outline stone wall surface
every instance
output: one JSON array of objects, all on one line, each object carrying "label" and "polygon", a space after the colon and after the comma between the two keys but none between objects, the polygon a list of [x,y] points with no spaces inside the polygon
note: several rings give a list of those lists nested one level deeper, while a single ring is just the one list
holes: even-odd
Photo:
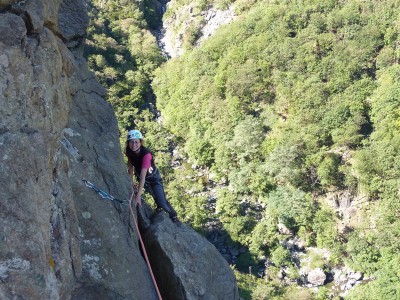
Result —
[{"label": "stone wall surface", "polygon": [[88,70],[84,60],[77,54],[86,29],[87,19],[83,1],[44,1],[1,1],[3,11],[0,15],[0,144],[1,171],[0,180],[0,299],[155,299],[156,295],[146,266],[138,248],[137,237],[128,218],[127,208],[102,199],[92,190],[84,186],[82,178],[93,181],[101,188],[122,198],[128,198],[130,184],[120,150],[118,129],[113,110],[103,99],[105,91]]},{"label": "stone wall surface", "polygon": [[17,2],[19,1],[17,0],[0,0],[0,9],[12,3]]}]

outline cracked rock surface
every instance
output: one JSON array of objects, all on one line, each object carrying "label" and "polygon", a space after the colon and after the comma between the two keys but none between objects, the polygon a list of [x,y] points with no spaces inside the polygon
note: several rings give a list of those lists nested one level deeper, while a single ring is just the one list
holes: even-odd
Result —
[{"label": "cracked rock surface", "polygon": [[101,188],[120,198],[127,198],[130,186],[120,149],[118,128],[112,107],[102,98],[106,91],[97,82],[79,53],[87,22],[83,1],[0,1],[0,7],[4,10],[0,15],[0,150],[1,163],[0,184],[0,299],[156,299],[156,295],[146,266],[138,248],[137,237],[129,221],[126,207],[120,207],[102,199],[92,190],[84,186],[82,178],[93,181]]}]

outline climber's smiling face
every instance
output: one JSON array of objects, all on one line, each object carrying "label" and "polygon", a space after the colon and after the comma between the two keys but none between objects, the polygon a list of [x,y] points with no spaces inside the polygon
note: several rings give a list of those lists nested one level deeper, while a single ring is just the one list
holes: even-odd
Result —
[{"label": "climber's smiling face", "polygon": [[129,147],[132,151],[136,153],[140,151],[141,144],[141,140],[139,139],[133,139],[129,141]]}]

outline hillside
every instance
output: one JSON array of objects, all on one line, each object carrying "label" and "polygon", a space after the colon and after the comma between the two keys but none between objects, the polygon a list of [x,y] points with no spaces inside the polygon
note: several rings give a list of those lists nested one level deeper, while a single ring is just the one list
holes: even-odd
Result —
[{"label": "hillside", "polygon": [[[92,68],[104,76],[111,67],[116,75],[107,82],[110,100],[117,112],[121,131],[129,127],[133,117],[149,137],[149,145],[158,151],[169,197],[183,219],[210,238],[210,230],[217,226],[220,233],[228,235],[227,243],[247,250],[234,255],[238,278],[242,283],[241,296],[250,299],[289,299],[293,297],[308,299],[328,299],[332,297],[350,299],[399,299],[399,274],[396,268],[400,259],[399,228],[400,145],[399,134],[399,51],[400,9],[398,1],[286,1],[170,2],[163,20],[168,24],[181,19],[171,30],[179,31],[184,47],[180,56],[165,60],[151,31],[161,27],[158,1],[147,1],[135,9],[137,18],[118,16],[110,32],[120,32],[123,39],[114,40],[131,55],[132,68],[122,69],[129,65],[108,59],[109,51],[104,52],[103,58],[88,53]],[[234,9],[235,19],[220,28],[211,36],[199,43],[204,22],[199,18],[206,15],[211,6],[223,10]],[[128,21],[135,25],[124,31],[116,31]],[[255,275],[246,276],[250,266]],[[309,287],[319,287],[317,293]],[[174,156],[168,154],[174,148]]]}]

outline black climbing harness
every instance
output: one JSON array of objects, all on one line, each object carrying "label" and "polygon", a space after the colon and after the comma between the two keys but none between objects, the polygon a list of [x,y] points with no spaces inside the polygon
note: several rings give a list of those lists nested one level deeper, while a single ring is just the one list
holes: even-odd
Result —
[{"label": "black climbing harness", "polygon": [[94,184],[85,179],[82,179],[82,180],[86,186],[92,189],[104,199],[107,199],[114,202],[114,201],[119,203],[122,204],[129,205],[129,201],[127,200],[122,200],[118,199],[106,192],[100,189]]}]

